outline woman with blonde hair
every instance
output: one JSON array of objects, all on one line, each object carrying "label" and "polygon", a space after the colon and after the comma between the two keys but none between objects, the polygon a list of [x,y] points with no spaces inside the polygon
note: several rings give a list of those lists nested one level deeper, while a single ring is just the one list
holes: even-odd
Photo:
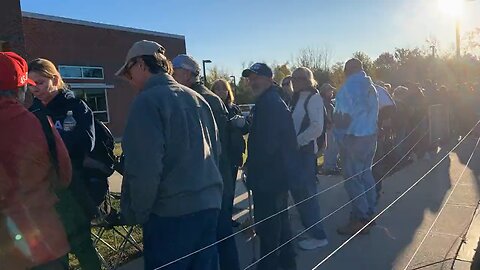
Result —
[{"label": "woman with blonde hair", "polygon": [[[294,182],[290,183],[290,192],[295,202],[298,203],[317,194],[316,176],[317,164],[317,154],[323,146],[325,137],[325,109],[323,99],[316,89],[317,83],[311,70],[305,67],[299,67],[292,72],[292,83],[294,92],[294,96],[292,102],[292,115],[295,131],[297,135],[298,155],[298,164],[297,177]],[[297,206],[303,224],[305,228],[311,228],[308,233],[312,236],[297,242],[300,248],[306,250],[312,250],[326,246],[328,242],[322,223],[316,222],[321,219],[319,201],[316,199],[309,199],[304,203]]]},{"label": "woman with blonde hair", "polygon": [[90,196],[86,187],[86,176],[83,164],[86,157],[93,150],[95,137],[93,112],[83,100],[75,98],[73,92],[67,88],[54,64],[49,60],[38,58],[29,63],[29,78],[35,82],[37,86],[31,86],[29,89],[35,98],[31,110],[44,110],[46,114],[50,116],[55,126],[67,148],[72,164],[72,180],[69,188],[56,191],[59,201],[56,207],[64,226],[71,248],[71,253],[75,254],[79,261],[82,269],[87,270],[97,270],[101,268],[100,262],[91,240],[90,231],[91,227],[90,222],[95,214],[96,208],[94,201]]},{"label": "woman with blonde hair", "polygon": [[[233,201],[235,193],[235,185],[239,167],[243,165],[243,153],[245,150],[245,143],[242,132],[232,120],[238,118],[241,114],[240,108],[234,103],[235,99],[230,83],[223,79],[218,79],[213,82],[211,89],[225,104],[228,110],[228,123],[226,131],[227,135],[220,139],[227,139],[228,150],[226,149],[229,161],[232,174],[232,179],[224,179],[224,187],[222,207],[220,212],[217,230],[217,239],[221,239],[233,233],[232,224]],[[218,244],[220,268],[222,270],[232,269],[233,270],[240,269],[237,249],[234,239],[231,239]]]}]

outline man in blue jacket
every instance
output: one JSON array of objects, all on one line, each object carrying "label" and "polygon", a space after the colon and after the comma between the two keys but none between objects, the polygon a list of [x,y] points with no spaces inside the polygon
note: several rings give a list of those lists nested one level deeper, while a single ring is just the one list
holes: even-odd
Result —
[{"label": "man in blue jacket", "polygon": [[[257,63],[242,72],[242,76],[248,78],[248,82],[256,97],[255,106],[252,110],[252,119],[248,143],[248,157],[246,165],[247,171],[247,184],[253,193],[255,216],[257,222],[287,208],[288,188],[289,177],[291,177],[297,149],[296,135],[291,114],[280,96],[280,88],[273,83],[273,72],[265,63]],[[260,239],[260,252],[262,257],[277,248],[291,238],[292,235],[287,211],[256,226],[256,231]],[[296,269],[295,253],[290,243],[259,262],[257,269],[268,270],[275,270],[280,267],[286,270]]]},{"label": "man in blue jacket", "polygon": [[[338,92],[336,99],[336,106],[334,112],[334,133],[340,149],[340,156],[343,163],[343,174],[346,180],[345,187],[347,192],[352,202],[352,208],[350,220],[346,226],[338,228],[337,233],[345,235],[353,235],[368,223],[374,217],[376,201],[376,191],[374,187],[375,183],[372,172],[372,165],[376,147],[377,122],[379,107],[377,93],[372,81],[367,75],[363,69],[363,65],[360,60],[353,58],[346,62],[344,70],[347,79],[345,83]],[[368,233],[368,227],[361,231],[362,234]]]}]

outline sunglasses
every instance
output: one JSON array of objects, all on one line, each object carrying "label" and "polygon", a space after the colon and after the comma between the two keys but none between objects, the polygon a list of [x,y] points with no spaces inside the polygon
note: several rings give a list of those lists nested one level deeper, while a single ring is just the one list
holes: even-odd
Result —
[{"label": "sunglasses", "polygon": [[130,62],[129,62],[125,68],[125,75],[129,76],[130,78],[131,76],[130,70],[138,63],[138,60],[136,59],[134,59]]}]

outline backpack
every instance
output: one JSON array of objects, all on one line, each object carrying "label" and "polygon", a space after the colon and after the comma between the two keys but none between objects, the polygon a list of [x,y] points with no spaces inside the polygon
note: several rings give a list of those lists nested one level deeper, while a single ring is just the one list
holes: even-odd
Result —
[{"label": "backpack", "polygon": [[[107,200],[108,188],[108,178],[113,172],[113,167],[116,159],[113,153],[114,145],[114,140],[112,135],[108,128],[101,122],[95,119],[94,121],[95,129],[95,145],[94,149],[89,155],[89,157],[105,165],[105,170],[100,170],[89,168],[84,168],[84,173],[86,180],[85,186],[96,208],[95,210],[96,214],[94,215],[107,215],[110,211],[110,207]],[[55,137],[51,128],[47,112],[44,107],[34,103],[30,109],[31,112],[36,116],[40,123],[47,141],[51,161],[57,174],[59,173],[59,164],[57,154]]]},{"label": "backpack", "polygon": [[[103,170],[97,169],[93,169],[97,175],[103,177],[108,177],[112,175],[114,171],[114,167],[116,160],[116,158],[114,154],[115,142],[114,138],[110,130],[106,126],[105,124],[98,120],[94,118],[95,139],[95,143],[94,148],[88,155],[88,157],[104,165],[105,168]],[[87,165],[87,169],[91,169],[93,168],[89,168]]]},{"label": "backpack", "polygon": [[[88,155],[86,159],[90,161],[90,163],[84,162],[84,170],[87,181],[86,186],[88,191],[96,205],[99,206],[103,203],[108,192],[108,177],[112,175],[114,171],[114,167],[116,162],[116,158],[114,154],[115,141],[111,132],[101,121],[94,119],[95,137],[95,145],[93,150]],[[88,166],[92,161],[103,168],[101,169],[96,166]]]},{"label": "backpack", "polygon": [[[325,146],[326,138],[326,131],[328,123],[328,119],[326,109],[324,105],[323,108],[323,117],[324,121],[323,125],[322,134],[314,141],[312,141],[308,144],[301,148],[305,148],[314,151],[314,147],[313,143],[315,142],[317,144],[317,148],[319,151]],[[307,97],[304,104],[305,116],[303,120],[302,121],[301,126],[299,132],[299,134],[305,130],[308,126],[310,123],[310,118],[308,112],[308,104],[313,96],[314,95],[318,93],[319,92],[311,92]]]}]

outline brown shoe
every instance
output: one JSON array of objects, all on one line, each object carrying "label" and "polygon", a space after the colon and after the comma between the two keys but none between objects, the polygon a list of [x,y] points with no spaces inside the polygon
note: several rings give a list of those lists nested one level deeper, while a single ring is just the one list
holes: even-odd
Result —
[{"label": "brown shoe", "polygon": [[[368,222],[367,221],[355,220],[350,220],[350,222],[345,226],[344,226],[337,228],[337,233],[341,235],[353,235],[363,228]],[[370,229],[371,226],[368,226],[359,233],[363,235],[364,235],[369,233]]]}]

